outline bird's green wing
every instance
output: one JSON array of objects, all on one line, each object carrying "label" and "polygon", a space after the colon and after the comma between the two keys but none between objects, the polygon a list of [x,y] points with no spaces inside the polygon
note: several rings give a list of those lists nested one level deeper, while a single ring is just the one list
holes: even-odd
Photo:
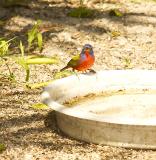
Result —
[{"label": "bird's green wing", "polygon": [[81,55],[76,55],[78,56],[74,56],[68,63],[67,66],[70,67],[74,67],[78,65],[79,64],[80,56]]}]

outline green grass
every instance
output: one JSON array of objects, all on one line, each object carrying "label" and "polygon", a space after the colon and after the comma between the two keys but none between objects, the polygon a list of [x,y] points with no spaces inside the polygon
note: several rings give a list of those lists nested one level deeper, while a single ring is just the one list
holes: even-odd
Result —
[{"label": "green grass", "polygon": [[19,47],[21,54],[22,55],[14,60],[16,60],[16,64],[17,63],[25,70],[26,74],[25,82],[26,81],[28,81],[30,76],[30,70],[29,66],[26,62],[25,53],[24,54],[25,50],[24,52],[24,47],[21,41],[20,42]]},{"label": "green grass", "polygon": [[76,8],[72,10],[72,11],[68,13],[68,16],[78,18],[90,18],[94,16],[94,11],[88,8],[80,6],[79,8]]},{"label": "green grass", "polygon": [[30,65],[43,64],[57,64],[59,60],[58,58],[53,57],[37,56],[25,56],[25,50],[22,41],[20,41],[19,47],[21,55],[22,56],[14,58],[17,64],[18,64],[25,70],[26,74],[25,81],[28,82],[30,77]]},{"label": "green grass", "polygon": [[[30,73],[31,65],[44,65],[48,64],[50,65],[54,64],[58,64],[60,60],[58,56],[52,57],[48,57],[41,55],[30,55],[30,50],[29,50],[32,46],[37,44],[40,51],[43,47],[42,35],[40,31],[39,26],[41,22],[39,21],[37,21],[33,27],[27,33],[28,37],[27,42],[28,40],[28,45],[24,45],[22,41],[20,39],[19,44],[19,45],[14,47],[18,47],[19,51],[16,53],[21,53],[17,56],[11,56],[8,54],[10,49],[11,41],[15,38],[8,40],[8,41],[3,38],[0,38],[0,63],[1,67],[5,62],[5,64],[9,73],[9,76],[5,76],[4,74],[1,74],[2,77],[3,75],[9,79],[14,79],[15,81],[15,76],[12,71],[9,65],[9,60],[12,60],[16,62],[19,66],[23,68],[23,72],[25,72],[25,81],[28,88],[32,89],[39,88],[46,85],[52,81],[33,84],[28,84],[30,77]],[[56,79],[68,76],[72,74],[67,71],[66,71],[62,73],[58,72],[58,73],[54,75],[54,79]],[[28,50],[25,48],[29,48]]]},{"label": "green grass", "polygon": [[29,84],[27,82],[26,87],[30,89],[35,89],[39,88],[44,87],[53,82],[53,80],[59,79],[62,78],[75,74],[75,73],[71,71],[66,70],[64,71],[55,73],[54,75],[54,79],[49,81],[39,83]]},{"label": "green grass", "polygon": [[6,148],[5,144],[0,143],[0,153],[1,153],[6,150]]},{"label": "green grass", "polygon": [[42,51],[43,43],[43,39],[42,34],[39,29],[41,22],[39,19],[32,28],[32,29],[29,30],[27,34],[28,34],[28,41],[27,39],[28,43],[28,47],[29,51],[30,49],[33,45],[35,45],[36,40],[37,41],[37,45],[40,51]]},{"label": "green grass", "polygon": [[2,3],[2,5],[6,7],[15,6],[27,6],[30,2],[30,0],[3,0]]},{"label": "green grass", "polygon": [[31,58],[27,57],[26,60],[26,64],[30,65],[35,64],[58,64],[59,60],[58,58],[54,57],[39,56],[36,56]]},{"label": "green grass", "polygon": [[6,21],[2,20],[0,20],[0,26],[1,26],[5,25]]},{"label": "green grass", "polygon": [[42,103],[36,103],[38,104],[33,104],[31,107],[35,109],[47,109],[48,107],[48,106]]},{"label": "green grass", "polygon": [[73,71],[65,70],[61,72],[57,72],[54,76],[54,79],[58,79],[66,77],[71,75],[75,73]]},{"label": "green grass", "polygon": [[114,31],[109,32],[109,35],[114,38],[117,37],[121,36],[121,32],[119,31],[114,30]]},{"label": "green grass", "polygon": [[123,57],[124,69],[131,69],[132,67],[132,62],[130,58],[129,57],[125,57],[124,59]]},{"label": "green grass", "polygon": [[137,3],[150,2],[156,2],[156,0],[131,0],[129,1],[133,3]]},{"label": "green grass", "polygon": [[118,9],[111,9],[109,12],[110,17],[111,16],[118,17],[123,17],[125,15]]},{"label": "green grass", "polygon": [[3,38],[0,38],[0,58],[1,64],[4,62],[6,66],[9,73],[8,79],[9,78],[11,80],[15,80],[15,76],[11,70],[11,69],[8,62],[7,61],[7,57],[9,52],[9,48],[11,44],[10,42],[14,39],[17,37],[15,37],[9,40],[8,41]]},{"label": "green grass", "polygon": [[11,39],[7,41],[5,39],[1,38],[0,38],[0,57],[3,57],[7,55],[9,51],[10,41],[14,39]]}]

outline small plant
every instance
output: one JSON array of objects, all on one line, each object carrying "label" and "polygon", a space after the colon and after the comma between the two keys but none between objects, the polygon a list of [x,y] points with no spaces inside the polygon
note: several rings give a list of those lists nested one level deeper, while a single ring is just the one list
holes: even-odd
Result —
[{"label": "small plant", "polygon": [[120,36],[121,34],[121,32],[119,31],[114,31],[116,30],[112,31],[109,33],[111,37],[115,37],[113,38]]},{"label": "small plant", "polygon": [[52,80],[48,81],[39,83],[27,84],[26,85],[27,88],[30,89],[35,89],[47,86],[49,84],[53,81]]},{"label": "small plant", "polygon": [[2,6],[6,7],[17,6],[27,6],[29,4],[30,0],[1,0],[2,2],[1,1],[2,5]]},{"label": "small plant", "polygon": [[119,10],[121,9],[112,9],[111,11],[110,9],[109,15],[113,17],[123,17],[124,14]]},{"label": "small plant", "polygon": [[35,103],[37,104],[33,104],[31,107],[35,109],[48,109],[48,106],[42,103]]},{"label": "small plant", "polygon": [[34,56],[28,57],[27,55],[26,62],[28,65],[39,64],[57,64],[59,60],[57,57],[52,57],[38,56]]},{"label": "small plant", "polygon": [[30,70],[29,66],[26,62],[26,59],[24,55],[24,47],[21,41],[20,40],[19,48],[21,53],[21,57],[18,57],[16,60],[17,63],[22,66],[22,67],[26,72],[26,76],[25,81],[28,81],[30,76]]},{"label": "small plant", "polygon": [[80,0],[80,6],[83,6],[84,4],[84,0]]},{"label": "small plant", "polygon": [[80,0],[80,6],[79,7],[74,9],[70,12],[69,11],[68,16],[72,17],[83,18],[89,18],[93,17],[94,13],[94,11],[84,6],[84,0]]},{"label": "small plant", "polygon": [[5,25],[6,21],[2,20],[0,20],[0,26],[1,26]]},{"label": "small plant", "polygon": [[129,69],[132,68],[131,61],[131,59],[127,57],[126,57],[122,60],[124,60],[124,67],[125,69]]},{"label": "small plant", "polygon": [[68,13],[68,16],[72,17],[83,18],[89,18],[93,17],[94,14],[92,13],[94,13],[93,10],[90,9],[85,7],[78,7],[80,8],[75,8],[75,9]]},{"label": "small plant", "polygon": [[7,55],[9,50],[10,43],[8,43],[12,40],[7,41],[2,38],[0,38],[0,57],[3,57]]},{"label": "small plant", "polygon": [[25,56],[24,46],[23,45],[21,41],[20,40],[19,48],[21,53],[21,57],[16,58],[16,62],[20,65],[22,66],[22,67],[26,72],[26,76],[25,81],[28,82],[30,77],[30,65],[41,64],[57,64],[59,60],[58,59],[58,58],[53,57],[37,56]]},{"label": "small plant", "polygon": [[40,51],[42,50],[43,45],[43,41],[42,34],[39,29],[39,27],[41,23],[41,22],[39,19],[35,24],[32,29],[28,31],[28,47],[29,51],[32,46],[34,41],[35,43],[37,40],[37,44]]},{"label": "small plant", "polygon": [[69,76],[75,73],[73,71],[63,70],[65,71],[55,73],[54,78],[54,79],[58,79]]},{"label": "small plant", "polygon": [[6,150],[6,146],[4,144],[0,143],[0,153],[1,153]]},{"label": "small plant", "polygon": [[139,4],[145,2],[156,2],[156,0],[130,0],[130,2],[134,3],[138,3]]},{"label": "small plant", "polygon": [[0,58],[5,64],[8,70],[9,74],[9,78],[10,80],[14,80],[15,77],[9,66],[7,62],[7,58],[6,57],[9,52],[10,40],[11,42],[14,38],[11,39],[7,41],[2,38],[0,38]]},{"label": "small plant", "polygon": [[[27,84],[26,87],[30,89],[35,89],[47,86],[48,84],[52,83],[53,80],[49,80],[51,81],[41,82],[41,83]],[[62,72],[56,72],[54,75],[54,80],[57,79],[58,79],[69,76],[76,73],[72,72],[74,71],[70,71],[66,70]]]}]

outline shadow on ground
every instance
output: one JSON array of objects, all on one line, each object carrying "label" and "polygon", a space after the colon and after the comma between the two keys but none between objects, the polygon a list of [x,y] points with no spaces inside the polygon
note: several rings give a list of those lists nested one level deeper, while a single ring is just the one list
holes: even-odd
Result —
[{"label": "shadow on ground", "polygon": [[[8,145],[13,144],[14,146],[19,145],[22,147],[24,145],[29,146],[29,145],[46,148],[50,148],[52,150],[60,150],[65,146],[73,147],[70,145],[74,145],[74,147],[79,146],[84,146],[88,144],[88,143],[77,141],[76,140],[73,144],[73,139],[63,134],[58,128],[56,122],[55,116],[55,112],[54,111],[50,111],[49,113],[45,115],[46,114],[36,113],[31,115],[15,117],[16,118],[11,118],[8,120],[1,121],[0,125],[1,131],[0,136],[3,137],[2,140],[3,143],[6,143],[6,140]],[[31,127],[33,123],[37,123],[35,122],[42,124],[41,126],[35,126]],[[9,131],[10,128],[17,128],[12,130],[14,131]]]},{"label": "shadow on ground", "polygon": [[[108,26],[91,25],[90,22],[94,21],[94,19],[98,20],[99,19],[107,19],[111,21],[120,23],[127,26],[128,25],[138,25],[138,24],[142,25],[146,25],[150,24],[155,26],[156,22],[148,21],[149,22],[143,21],[139,21],[137,20],[141,18],[139,17],[156,17],[156,15],[152,14],[142,13],[125,13],[125,16],[121,17],[115,17],[109,16],[109,10],[101,10],[93,9],[94,15],[92,18],[86,18],[82,19],[69,17],[66,15],[73,9],[72,5],[68,5],[68,3],[58,3],[58,5],[54,5],[49,2],[44,2],[40,1],[34,6],[33,7],[15,6],[7,8],[3,8],[6,13],[2,17],[1,15],[1,20],[9,21],[11,18],[16,16],[28,18],[34,20],[38,20],[38,19],[50,22],[50,23],[59,24],[63,26],[63,27],[68,26],[72,26],[79,30],[86,32],[93,32],[97,34],[100,34],[105,33],[109,30]],[[12,35],[21,36],[21,33],[25,33],[31,26],[32,25],[26,25],[23,29],[19,31],[15,31],[7,29],[2,24],[0,27],[1,30],[0,33],[1,36]],[[81,24],[77,26],[76,24]]]}]

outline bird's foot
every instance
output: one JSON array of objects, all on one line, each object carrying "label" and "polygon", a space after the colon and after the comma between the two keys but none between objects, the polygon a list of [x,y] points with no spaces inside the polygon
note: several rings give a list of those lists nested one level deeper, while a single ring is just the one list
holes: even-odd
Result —
[{"label": "bird's foot", "polygon": [[98,73],[96,71],[92,69],[90,69],[83,71],[83,74],[88,75],[92,75]]},{"label": "bird's foot", "polygon": [[91,73],[95,74],[96,72],[96,71],[92,69],[88,69],[90,72]]}]

